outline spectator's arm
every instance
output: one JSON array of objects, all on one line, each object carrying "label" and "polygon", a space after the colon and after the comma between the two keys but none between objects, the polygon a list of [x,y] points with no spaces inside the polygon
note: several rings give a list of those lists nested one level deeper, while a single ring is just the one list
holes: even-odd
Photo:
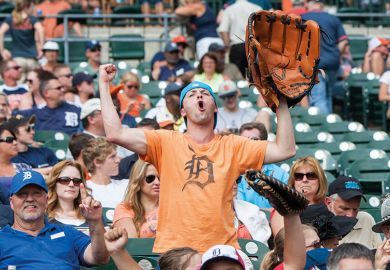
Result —
[{"label": "spectator's arm", "polygon": [[228,48],[230,45],[230,40],[229,33],[227,32],[220,32],[220,34],[226,48]]},{"label": "spectator's arm", "polygon": [[342,40],[337,44],[339,45],[337,45],[340,52],[344,52],[345,48],[348,44],[348,40],[346,39]]},{"label": "spectator's arm", "polygon": [[274,163],[293,157],[296,153],[294,132],[291,118],[287,103],[284,98],[279,98],[279,106],[276,110],[277,122],[277,129],[276,138],[275,142],[269,142],[267,148],[264,162],[265,164]]},{"label": "spectator's arm", "polygon": [[284,262],[283,260],[285,270],[299,270],[304,269],[306,262],[306,252],[305,241],[303,233],[302,226],[299,215],[288,215],[284,217],[285,240],[284,241],[284,254],[283,252]]},{"label": "spectator's arm", "polygon": [[11,59],[11,55],[9,51],[4,47],[4,37],[5,33],[9,30],[9,25],[7,23],[3,23],[0,27],[0,52],[3,59],[6,60]]},{"label": "spectator's arm", "polygon": [[204,5],[201,3],[191,3],[181,6],[177,7],[175,10],[175,14],[178,16],[195,16],[200,13],[202,13],[205,9]]},{"label": "spectator's arm", "polygon": [[108,140],[124,147],[140,155],[146,155],[146,139],[143,131],[139,129],[133,128],[123,128],[120,119],[112,101],[109,89],[110,83],[114,78],[116,74],[116,69],[115,65],[109,64],[101,65],[99,71],[99,90],[101,102],[102,110],[103,121],[106,134]]},{"label": "spectator's arm", "polygon": [[390,96],[388,92],[389,90],[389,85],[385,83],[382,82],[380,85],[380,87],[378,97],[379,101],[384,102],[389,102],[390,100]]},{"label": "spectator's arm", "polygon": [[275,211],[272,216],[271,221],[270,219],[270,224],[273,235],[274,236],[283,228],[284,224],[284,220],[282,216],[276,211]]},{"label": "spectator's arm", "polygon": [[371,62],[372,50],[369,49],[365,54],[364,59],[362,66],[362,71],[365,73],[367,73],[371,71]]},{"label": "spectator's arm", "polygon": [[33,100],[32,93],[30,91],[24,94],[23,94],[19,104],[19,110],[27,110],[32,108],[33,106]]},{"label": "spectator's arm", "polygon": [[104,236],[105,240],[105,244],[118,270],[143,270],[128,253],[125,249],[128,240],[128,236],[124,228],[114,228],[114,229],[107,231]]},{"label": "spectator's arm", "polygon": [[44,29],[41,23],[39,22],[37,22],[34,24],[34,28],[36,33],[36,46],[37,50],[38,58],[40,58],[44,55],[43,54],[42,50],[44,42]]},{"label": "spectator's arm", "polygon": [[130,238],[138,238],[138,236],[135,225],[132,219],[130,218],[121,218],[123,219],[119,219],[114,225],[114,228],[124,228],[126,231],[129,239]]}]

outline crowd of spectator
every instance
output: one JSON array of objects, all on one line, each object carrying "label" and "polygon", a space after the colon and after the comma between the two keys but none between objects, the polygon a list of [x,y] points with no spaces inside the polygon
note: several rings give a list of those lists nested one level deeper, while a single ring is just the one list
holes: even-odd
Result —
[{"label": "crowd of spectator", "polygon": [[[160,100],[155,102],[142,92],[143,81],[138,74],[127,70],[121,74],[114,64],[102,64],[101,55],[102,46],[98,40],[88,40],[85,49],[86,64],[75,68],[60,62],[60,45],[50,39],[62,36],[64,27],[54,18],[37,19],[67,10],[77,1],[46,0],[39,4],[29,0],[16,0],[14,12],[0,25],[0,73],[3,81],[0,90],[0,269],[14,264],[18,269],[40,269],[67,265],[69,270],[105,264],[111,258],[119,269],[142,269],[125,249],[129,238],[155,238],[153,252],[160,254],[159,269],[254,269],[251,260],[239,247],[238,239],[247,239],[259,242],[270,250],[261,262],[261,269],[348,269],[342,267],[359,265],[365,269],[388,269],[390,265],[390,197],[384,197],[381,208],[382,221],[376,222],[370,214],[360,210],[361,201],[366,199],[359,179],[340,175],[330,184],[319,161],[311,156],[295,159],[289,173],[276,164],[294,157],[296,150],[293,125],[286,101],[282,97],[274,115],[266,108],[240,107],[241,93],[236,81],[244,80],[247,65],[245,54],[245,28],[248,15],[257,10],[273,8],[267,1],[231,0],[216,17],[207,2],[196,0],[183,0],[172,12],[188,24],[188,34],[174,37],[152,58],[150,80],[166,82]],[[317,106],[324,115],[333,112],[332,98],[340,94],[336,84],[338,78],[346,79],[354,66],[349,50],[348,37],[339,19],[326,12],[323,0],[309,0],[299,7],[286,12],[298,12],[305,19],[315,20],[326,33],[321,40],[320,82],[312,89],[312,95],[298,106]],[[243,175],[250,168],[259,169],[305,195],[310,203],[302,214],[280,215],[267,200],[248,187]],[[388,40],[376,37],[370,40],[362,65],[363,72],[372,72],[381,78],[380,101],[390,102],[390,74],[388,70]],[[69,139],[65,156],[57,156],[48,145],[36,140],[36,134],[57,132]],[[143,1],[139,3],[144,14],[164,12],[163,1]],[[100,1],[80,1],[81,8],[87,12],[104,9]],[[191,35],[195,41],[195,54],[199,64],[195,69],[187,55]],[[12,48],[9,52],[4,46],[4,36],[7,31],[12,37]],[[274,116],[277,122],[276,139],[268,140]],[[80,36],[84,35],[80,23],[71,21],[70,26]],[[105,210],[113,212],[110,223],[102,217]],[[265,106],[259,95],[258,107]]]}]

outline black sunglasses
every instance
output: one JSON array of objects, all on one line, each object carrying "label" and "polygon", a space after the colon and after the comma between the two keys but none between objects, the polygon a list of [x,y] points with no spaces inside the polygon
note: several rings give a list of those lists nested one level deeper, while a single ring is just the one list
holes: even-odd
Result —
[{"label": "black sunglasses", "polygon": [[72,181],[74,186],[80,186],[81,182],[82,184],[82,179],[78,178],[65,177],[65,176],[63,177],[58,177],[56,181],[61,184],[64,185],[70,185],[68,184]]},{"label": "black sunglasses", "polygon": [[8,136],[4,138],[0,138],[0,143],[3,142],[8,143],[12,143],[16,140],[15,137],[11,136]]},{"label": "black sunglasses", "polygon": [[229,94],[231,95],[226,95],[221,97],[222,100],[225,100],[233,98],[237,95],[235,94]]},{"label": "black sunglasses", "polygon": [[27,133],[28,132],[31,132],[33,129],[34,131],[35,125],[32,124],[30,125],[25,129]]},{"label": "black sunglasses", "polygon": [[321,248],[322,246],[322,242],[318,241],[316,241],[307,246],[305,247],[308,248],[313,247],[317,249],[317,248]]},{"label": "black sunglasses", "polygon": [[294,179],[297,181],[302,181],[305,175],[308,180],[316,180],[318,179],[317,175],[313,172],[310,172],[306,173],[294,173]]},{"label": "black sunglasses", "polygon": [[90,49],[91,52],[95,52],[99,51],[100,53],[101,49],[102,48],[94,48]]},{"label": "black sunglasses", "polygon": [[155,175],[147,175],[146,178],[146,183],[150,184],[154,182],[157,177],[159,180],[159,177]]}]

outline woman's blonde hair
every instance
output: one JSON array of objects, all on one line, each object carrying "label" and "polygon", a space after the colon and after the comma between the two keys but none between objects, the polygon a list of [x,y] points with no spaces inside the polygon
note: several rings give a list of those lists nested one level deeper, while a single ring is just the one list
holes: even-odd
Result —
[{"label": "woman's blonde hair", "polygon": [[290,175],[288,181],[288,185],[292,187],[294,187],[295,183],[294,173],[296,172],[299,167],[303,165],[307,165],[311,167],[314,173],[317,175],[319,183],[319,187],[317,191],[314,199],[316,203],[319,202],[323,202],[325,199],[327,191],[328,186],[326,177],[324,172],[319,162],[314,157],[310,156],[305,156],[307,157],[300,158],[296,160],[292,167],[290,171]]},{"label": "woman's blonde hair", "polygon": [[[69,160],[65,160],[56,164],[52,169],[46,181],[48,188],[48,203],[47,212],[49,220],[53,220],[56,216],[56,211],[58,206],[58,196],[56,192],[56,187],[57,179],[61,173],[64,168],[70,166],[76,168],[80,174],[84,186],[86,186],[85,178],[82,166],[78,163],[74,161]],[[79,207],[79,205],[81,202],[81,197],[80,192],[77,197],[74,201],[74,207],[78,218],[82,218]]]},{"label": "woman's blonde hair", "polygon": [[116,145],[107,141],[105,138],[96,138],[88,141],[88,142],[83,150],[83,155],[82,155],[84,163],[90,173],[95,173],[96,170],[95,161],[103,162],[112,152],[116,150]]},{"label": "woman's blonde hair", "polygon": [[121,83],[126,84],[128,82],[137,82],[140,86],[140,81],[138,77],[135,73],[131,72],[128,72],[124,73],[121,77]]},{"label": "woman's blonde hair", "polygon": [[135,163],[132,168],[129,178],[129,182],[125,193],[123,202],[126,208],[133,210],[134,214],[133,221],[138,234],[139,234],[140,228],[145,221],[145,211],[144,207],[141,202],[141,188],[146,176],[147,168],[152,165],[146,162],[139,159]]},{"label": "woman's blonde hair", "polygon": [[12,12],[12,23],[18,26],[22,24],[25,18],[23,17],[23,13],[24,9],[30,7],[33,3],[33,1],[31,0],[16,0],[15,3],[15,7],[13,11]]}]

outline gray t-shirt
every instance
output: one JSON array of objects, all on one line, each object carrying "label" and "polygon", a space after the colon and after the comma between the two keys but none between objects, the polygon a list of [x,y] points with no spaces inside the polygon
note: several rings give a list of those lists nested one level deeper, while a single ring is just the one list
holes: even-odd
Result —
[{"label": "gray t-shirt", "polygon": [[218,109],[218,112],[216,130],[219,132],[225,129],[229,129],[233,130],[238,131],[238,130],[242,124],[254,121],[257,115],[257,111],[255,109],[251,108],[239,109],[238,111],[234,112],[229,112],[222,107]]}]

